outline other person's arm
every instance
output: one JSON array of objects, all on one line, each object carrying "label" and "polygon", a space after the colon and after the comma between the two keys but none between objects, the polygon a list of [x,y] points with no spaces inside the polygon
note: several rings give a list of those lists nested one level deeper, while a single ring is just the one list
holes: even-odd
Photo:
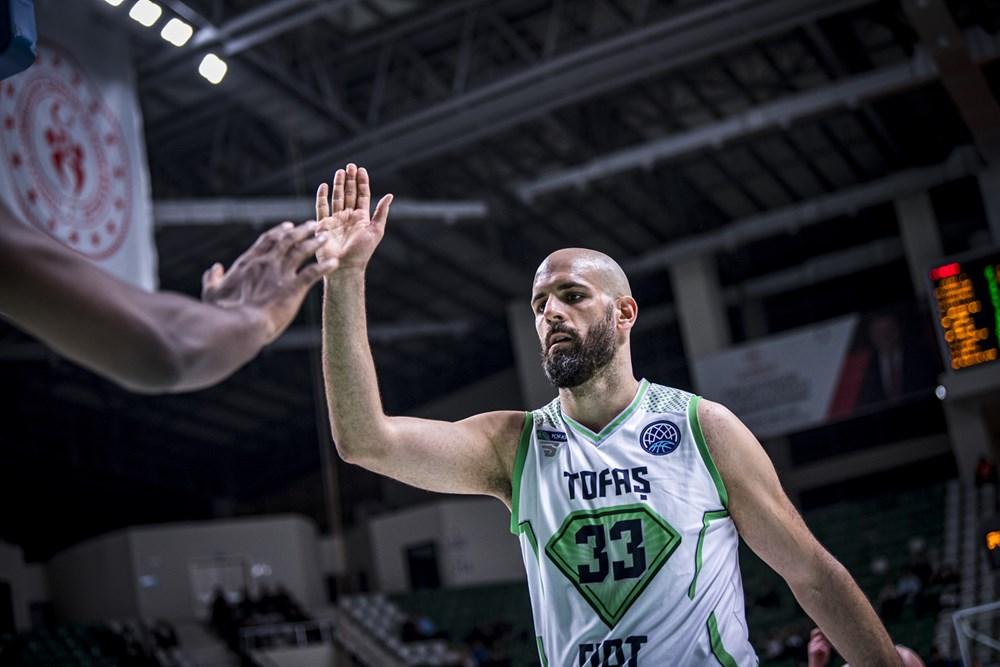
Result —
[{"label": "other person's arm", "polygon": [[203,302],[170,292],[151,293],[122,282],[42,232],[21,224],[7,208],[0,204],[0,314],[53,348],[56,352],[132,391],[151,393],[190,391],[217,383],[240,368],[283,331],[293,319],[309,288],[336,265],[336,261],[299,268],[324,241],[314,237],[315,222],[297,226],[285,222],[265,233],[227,271],[218,263],[203,275]]},{"label": "other person's arm", "polygon": [[329,240],[317,254],[318,261],[339,260],[339,267],[324,280],[323,335],[323,371],[332,429],[339,454],[346,461],[431,491],[493,495],[510,505],[512,460],[524,420],[523,412],[488,412],[455,423],[385,415],[381,402],[374,365],[368,341],[365,306],[365,273],[367,264],[383,236],[392,195],[383,196],[370,218],[370,186],[367,171],[352,164],[336,172],[330,201],[327,184],[320,185],[317,195],[317,217]]},{"label": "other person's arm", "polygon": [[784,493],[770,459],[748,428],[731,412],[720,404],[702,400],[698,407],[699,420],[712,457],[719,470],[729,497],[729,510],[741,536],[752,550],[785,579],[802,608],[813,619],[840,654],[852,664],[870,667],[900,667],[900,659],[887,632],[871,606],[846,569],[818,543]]}]

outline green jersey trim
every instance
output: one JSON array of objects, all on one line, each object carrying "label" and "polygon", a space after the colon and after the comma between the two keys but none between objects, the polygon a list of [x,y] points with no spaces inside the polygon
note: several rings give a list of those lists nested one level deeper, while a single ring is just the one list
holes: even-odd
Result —
[{"label": "green jersey trim", "polygon": [[706,511],[703,516],[703,526],[700,531],[697,543],[695,557],[695,571],[690,585],[688,591],[689,598],[693,600],[696,592],[696,583],[703,564],[702,553],[704,540],[711,521],[725,518],[729,516],[728,510],[723,509],[721,510]]},{"label": "green jersey trim", "polygon": [[646,379],[642,379],[637,392],[631,403],[599,432],[595,434],[592,430],[576,421],[567,415],[560,408],[560,412],[563,418],[570,427],[579,434],[593,443],[598,445],[611,435],[633,414],[641,402],[650,385]]},{"label": "green jersey trim", "polygon": [[709,616],[707,623],[710,644],[712,653],[722,667],[738,667],[734,658],[726,651],[719,633],[714,610]]},{"label": "green jersey trim", "polygon": [[512,477],[512,497],[510,531],[515,535],[519,535],[519,505],[521,481],[525,461],[531,438],[534,418],[532,412],[525,412],[524,422],[517,450],[515,456]]},{"label": "green jersey trim", "polygon": [[538,555],[538,547],[537,538],[530,522],[531,521],[524,521],[519,524],[517,532],[515,534],[519,536],[524,533],[537,559]]},{"label": "green jersey trim", "polygon": [[688,417],[697,446],[706,467],[717,489],[722,506],[728,510],[728,493],[721,475],[713,460],[704,437],[698,414],[699,396],[692,396],[688,406]]},{"label": "green jersey trim", "polygon": [[548,667],[548,663],[544,648],[543,639],[541,636],[536,636],[536,641],[539,655],[542,667]]}]

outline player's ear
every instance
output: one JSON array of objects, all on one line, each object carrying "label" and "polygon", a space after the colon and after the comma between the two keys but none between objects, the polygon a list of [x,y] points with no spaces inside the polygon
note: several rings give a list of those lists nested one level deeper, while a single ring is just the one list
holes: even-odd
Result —
[{"label": "player's ear", "polygon": [[630,329],[634,326],[638,313],[638,305],[634,298],[630,296],[621,296],[616,301],[616,322],[619,327]]}]

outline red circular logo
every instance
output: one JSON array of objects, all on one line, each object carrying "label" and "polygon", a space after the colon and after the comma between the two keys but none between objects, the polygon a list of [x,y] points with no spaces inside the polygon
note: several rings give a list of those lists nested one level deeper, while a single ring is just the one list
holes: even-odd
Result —
[{"label": "red circular logo", "polygon": [[30,222],[88,257],[100,260],[109,258],[119,250],[126,236],[133,204],[128,151],[118,119],[104,102],[101,92],[69,54],[49,43],[39,45],[36,63],[20,75],[0,84],[0,136],[13,188],[23,214]]}]

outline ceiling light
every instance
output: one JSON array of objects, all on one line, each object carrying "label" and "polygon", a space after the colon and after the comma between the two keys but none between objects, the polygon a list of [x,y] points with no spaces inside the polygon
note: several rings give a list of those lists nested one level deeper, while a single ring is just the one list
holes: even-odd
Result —
[{"label": "ceiling light", "polygon": [[162,8],[156,3],[149,0],[137,0],[129,12],[129,17],[146,27],[151,27],[160,17],[162,13]]},{"label": "ceiling light", "polygon": [[110,5],[115,7],[120,6],[123,2],[125,0],[105,0],[106,3]]},{"label": "ceiling light", "polygon": [[172,18],[164,27],[160,34],[163,39],[178,47],[183,46],[191,37],[193,33],[193,27],[177,18]]},{"label": "ceiling light", "polygon": [[213,84],[219,84],[225,76],[228,68],[227,64],[221,59],[213,53],[209,53],[204,56],[198,68],[199,73],[206,79]]}]

